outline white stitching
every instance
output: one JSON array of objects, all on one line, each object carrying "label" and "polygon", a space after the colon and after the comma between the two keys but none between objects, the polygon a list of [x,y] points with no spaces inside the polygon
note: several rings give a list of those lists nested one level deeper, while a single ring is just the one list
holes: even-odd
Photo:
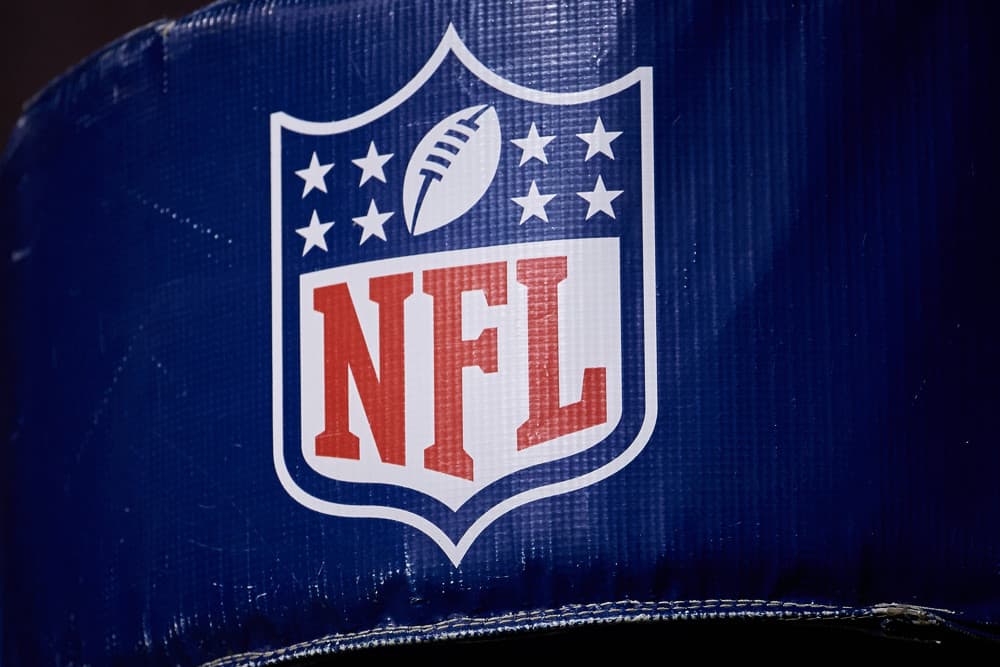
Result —
[{"label": "white stitching", "polygon": [[[468,617],[452,618],[430,624],[403,626],[383,626],[357,632],[331,635],[273,650],[231,655],[206,663],[201,667],[230,667],[238,665],[256,665],[273,664],[289,657],[300,657],[326,652],[337,644],[342,648],[371,646],[379,643],[379,638],[390,638],[395,635],[410,634],[431,635],[440,638],[485,634],[500,626],[516,626],[511,628],[530,629],[545,625],[550,621],[558,620],[570,623],[586,623],[601,620],[650,620],[667,615],[693,617],[715,615],[737,615],[761,607],[781,610],[758,612],[763,616],[788,616],[796,612],[815,617],[875,615],[881,612],[878,607],[863,608],[806,602],[788,602],[769,600],[735,599],[699,600],[649,602],[627,601],[570,605],[554,609],[514,612],[486,618]],[[398,637],[399,643],[420,641],[420,637]]]}]

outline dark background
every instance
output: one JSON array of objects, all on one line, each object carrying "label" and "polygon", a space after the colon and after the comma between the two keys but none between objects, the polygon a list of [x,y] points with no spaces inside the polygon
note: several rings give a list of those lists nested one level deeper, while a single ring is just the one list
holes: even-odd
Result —
[{"label": "dark background", "polygon": [[[894,652],[913,650],[925,652],[929,646],[968,648],[968,635],[937,630],[915,634],[912,627],[893,627],[883,623],[791,624],[780,622],[718,620],[714,621],[683,621],[654,626],[608,626],[582,629],[573,632],[523,636],[518,642],[462,642],[422,647],[380,649],[383,657],[411,659],[415,657],[480,658],[487,653],[503,658],[552,653],[583,655],[590,651],[599,651],[608,646],[658,648],[666,657],[679,647],[700,649],[709,654],[727,653],[738,645],[751,653],[774,654],[779,646],[785,649],[806,645],[847,646],[855,650],[890,649]],[[207,3],[202,0],[18,0],[5,3],[0,11],[0,129],[4,145],[25,103],[55,77],[117,37],[156,19],[179,17]],[[907,636],[911,641],[888,641],[885,636]],[[372,656],[367,653],[355,657],[366,660]],[[984,647],[976,642],[976,651]]]},{"label": "dark background", "polygon": [[208,3],[204,0],[13,0],[0,3],[0,119],[0,134],[4,145],[23,105],[50,81],[112,40],[142,25],[161,18],[177,18]]}]

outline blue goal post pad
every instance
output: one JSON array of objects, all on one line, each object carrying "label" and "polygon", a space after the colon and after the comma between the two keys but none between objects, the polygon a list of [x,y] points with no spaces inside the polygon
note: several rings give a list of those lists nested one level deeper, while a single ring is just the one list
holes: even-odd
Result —
[{"label": "blue goal post pad", "polygon": [[3,664],[269,664],[356,647],[612,621],[723,617],[885,619],[991,635],[1000,623],[1000,580],[995,113],[986,85],[993,67],[990,7],[963,3],[811,3],[382,1],[304,2],[219,2],[180,20],[155,23],[119,39],[54,82],[27,105],[0,158],[6,420],[1,459]]}]

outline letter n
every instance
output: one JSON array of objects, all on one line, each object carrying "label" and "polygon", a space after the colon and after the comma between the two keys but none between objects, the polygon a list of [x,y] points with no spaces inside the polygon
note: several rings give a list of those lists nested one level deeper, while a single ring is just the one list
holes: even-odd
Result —
[{"label": "letter n", "polygon": [[379,305],[379,346],[380,368],[377,377],[347,283],[318,287],[314,292],[314,309],[324,316],[324,378],[325,430],[315,438],[316,456],[360,459],[359,438],[349,430],[348,373],[350,369],[379,454],[383,462],[405,465],[405,423],[404,302],[413,292],[412,273],[371,278],[369,284],[369,299]]}]

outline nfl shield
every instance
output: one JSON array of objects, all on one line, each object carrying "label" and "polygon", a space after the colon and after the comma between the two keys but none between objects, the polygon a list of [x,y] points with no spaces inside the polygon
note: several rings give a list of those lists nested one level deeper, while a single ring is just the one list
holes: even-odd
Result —
[{"label": "nfl shield", "polygon": [[308,508],[328,515],[400,521],[428,534],[456,566],[489,524],[526,503],[599,483],[636,459],[656,422],[656,325],[651,71],[645,67],[595,89],[552,92],[536,90],[506,80],[477,60],[452,28],[413,80],[379,105],[349,119],[316,122],[277,112],[271,117],[272,288],[274,461],[279,480],[291,496]]}]

